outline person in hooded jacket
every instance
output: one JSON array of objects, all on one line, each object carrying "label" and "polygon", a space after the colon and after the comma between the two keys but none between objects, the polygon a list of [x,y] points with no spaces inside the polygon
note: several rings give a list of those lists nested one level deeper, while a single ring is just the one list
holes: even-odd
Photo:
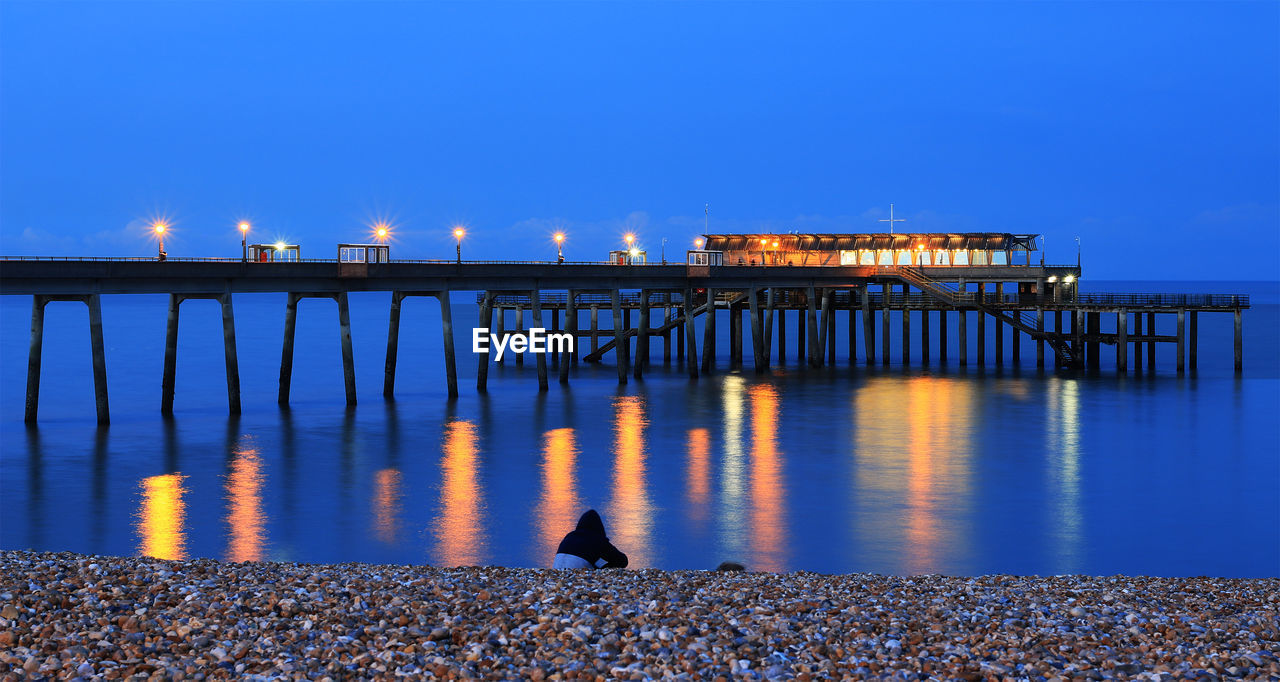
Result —
[{"label": "person in hooded jacket", "polygon": [[601,517],[595,510],[591,509],[582,514],[575,529],[566,535],[559,545],[553,563],[553,568],[625,568],[628,563],[627,556],[611,544],[606,534]]}]

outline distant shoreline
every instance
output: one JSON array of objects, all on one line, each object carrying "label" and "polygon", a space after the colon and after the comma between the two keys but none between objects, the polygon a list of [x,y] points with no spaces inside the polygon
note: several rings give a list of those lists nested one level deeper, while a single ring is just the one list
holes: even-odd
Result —
[{"label": "distant shoreline", "polygon": [[162,672],[174,676],[305,676],[314,679],[428,674],[591,679],[672,675],[813,679],[842,675],[881,677],[904,673],[976,679],[1009,676],[1040,678],[1187,675],[1280,675],[1275,649],[1280,637],[1280,579],[1100,577],[974,577],[787,574],[700,571],[612,570],[595,572],[491,567],[447,568],[358,564],[226,563],[208,559],[181,561],[0,550],[0,673],[69,677]]}]

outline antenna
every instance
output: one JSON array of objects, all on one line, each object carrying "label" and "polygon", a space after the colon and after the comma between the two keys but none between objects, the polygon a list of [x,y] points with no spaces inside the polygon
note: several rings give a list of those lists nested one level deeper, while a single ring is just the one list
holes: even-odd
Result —
[{"label": "antenna", "polygon": [[894,204],[891,203],[890,218],[888,219],[880,219],[879,222],[889,222],[890,234],[894,234],[894,222],[905,222],[905,219],[898,219],[894,218]]},{"label": "antenna", "polygon": [[708,233],[709,229],[709,203],[706,203],[704,209],[704,234]]}]

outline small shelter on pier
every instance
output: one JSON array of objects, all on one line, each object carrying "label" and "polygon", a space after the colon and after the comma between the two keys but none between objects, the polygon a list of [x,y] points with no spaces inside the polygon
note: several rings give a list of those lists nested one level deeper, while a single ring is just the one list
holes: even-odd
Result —
[{"label": "small shelter on pier", "polygon": [[281,242],[274,244],[253,244],[248,246],[248,260],[252,262],[264,263],[281,262],[300,262],[300,246],[296,244],[286,244]]},{"label": "small shelter on pier", "polygon": [[385,244],[338,244],[338,259],[340,263],[389,263],[389,245]]},{"label": "small shelter on pier", "polygon": [[1037,250],[1037,234],[983,233],[914,233],[778,234],[704,234],[706,250],[723,252],[723,263],[730,265],[865,265],[874,266],[904,265],[949,266],[1032,265],[1032,252]]},{"label": "small shelter on pier", "polygon": [[647,262],[647,251],[632,248],[629,250],[616,250],[610,251],[609,262],[618,265],[641,265]]}]

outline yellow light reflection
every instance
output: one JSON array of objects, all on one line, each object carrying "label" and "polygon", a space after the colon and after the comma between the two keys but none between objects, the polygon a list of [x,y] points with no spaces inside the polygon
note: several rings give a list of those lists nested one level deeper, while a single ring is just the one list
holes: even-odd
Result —
[{"label": "yellow light reflection", "polygon": [[649,546],[653,520],[652,507],[646,489],[645,433],[648,423],[643,399],[638,396],[621,396],[614,399],[615,460],[613,469],[612,498],[609,516],[605,520],[606,528],[614,545],[629,556],[629,567],[641,568],[651,565],[654,559]]},{"label": "yellow light reflection", "polygon": [[401,472],[393,468],[378,470],[374,475],[374,532],[378,540],[387,544],[395,544],[399,531],[399,508],[401,497]]},{"label": "yellow light reflection", "polygon": [[782,476],[782,456],[777,443],[777,426],[780,410],[776,389],[769,385],[757,385],[750,387],[752,435],[750,487],[751,509],[750,516],[752,556],[750,563],[752,570],[782,571],[785,563],[784,541],[786,536],[785,521],[785,487]]},{"label": "yellow light reflection", "polygon": [[903,566],[891,569],[913,574],[935,572],[948,563],[945,554],[959,554],[967,543],[967,529],[962,522],[971,492],[971,445],[973,437],[973,386],[968,382],[936,377],[923,376],[906,378],[892,377],[871,380],[855,395],[856,455],[857,488],[863,492],[858,507],[858,522],[868,546],[883,557],[902,557]]},{"label": "yellow light reflection", "polygon": [[726,560],[741,560],[746,550],[746,529],[748,521],[746,514],[744,495],[744,448],[745,380],[739,375],[729,375],[724,378],[721,392],[724,451],[720,474],[720,491],[719,532],[723,545],[721,549]]},{"label": "yellow light reflection", "polygon": [[483,507],[482,493],[478,473],[478,438],[475,424],[465,420],[453,420],[446,425],[443,446],[441,497],[441,511],[435,525],[438,561],[444,565],[457,566],[482,564],[485,554],[485,540],[482,521]]},{"label": "yellow light reflection", "polygon": [[1051,377],[1048,384],[1048,416],[1047,451],[1050,462],[1049,474],[1053,496],[1054,517],[1052,531],[1058,557],[1057,573],[1074,573],[1079,571],[1082,517],[1080,506],[1080,452],[1079,389],[1077,381]]},{"label": "yellow light reflection", "polygon": [[688,430],[687,439],[687,489],[686,494],[690,517],[697,521],[704,521],[707,515],[710,493],[710,434],[707,428],[697,428]]},{"label": "yellow light reflection", "polygon": [[244,448],[236,450],[226,482],[226,498],[228,502],[227,523],[230,530],[230,539],[226,555],[229,562],[262,561],[265,545],[265,515],[262,508],[261,490],[263,482],[262,461],[256,449]]},{"label": "yellow light reflection", "polygon": [[548,431],[544,434],[542,472],[542,495],[536,510],[540,551],[535,560],[549,565],[564,534],[573,529],[581,512],[575,477],[576,459],[578,452],[573,428],[561,428]]},{"label": "yellow light reflection", "polygon": [[161,559],[183,559],[187,558],[186,537],[184,529],[185,507],[183,496],[187,491],[183,486],[185,476],[176,473],[144,478],[139,484],[142,494],[141,506],[137,514],[137,532],[140,537],[138,554]]}]

